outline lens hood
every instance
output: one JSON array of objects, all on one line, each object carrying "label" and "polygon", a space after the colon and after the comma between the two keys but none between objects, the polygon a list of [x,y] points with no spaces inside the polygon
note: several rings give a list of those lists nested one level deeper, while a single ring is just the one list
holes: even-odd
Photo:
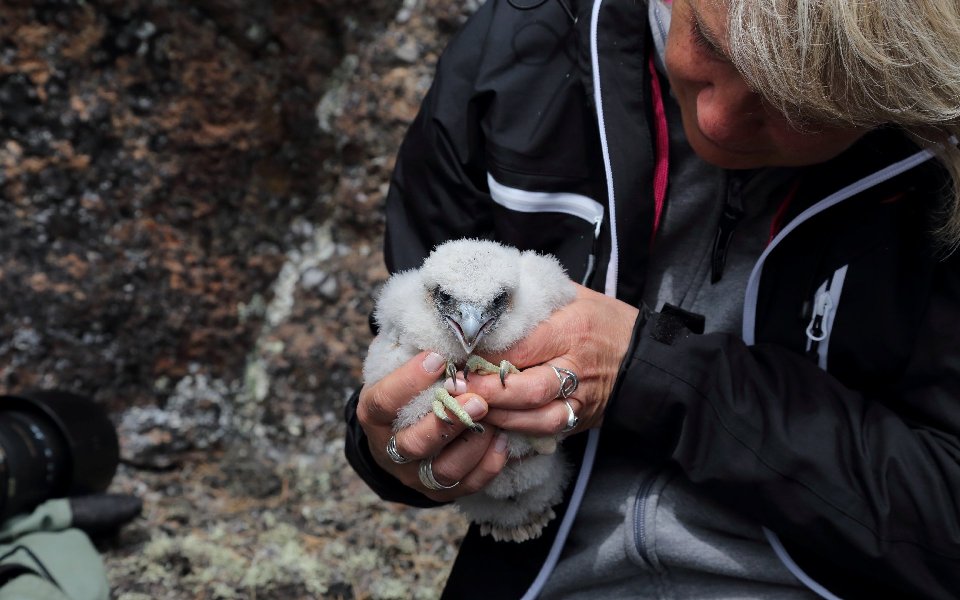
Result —
[{"label": "lens hood", "polygon": [[68,496],[105,491],[114,477],[119,461],[119,444],[116,430],[105,410],[87,397],[63,391],[31,391],[0,396],[0,419],[3,412],[14,410],[43,415],[53,423],[62,435],[67,445],[70,468],[66,487]]}]

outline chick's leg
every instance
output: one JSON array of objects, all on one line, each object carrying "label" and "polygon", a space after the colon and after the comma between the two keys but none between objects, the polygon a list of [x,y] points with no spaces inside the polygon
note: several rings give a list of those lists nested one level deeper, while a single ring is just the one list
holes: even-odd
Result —
[{"label": "chick's leg", "polygon": [[505,378],[508,373],[519,373],[520,371],[508,361],[502,360],[498,366],[479,356],[471,355],[467,360],[463,370],[465,380],[470,372],[477,372],[483,374],[499,374],[501,383],[505,388]]},{"label": "chick's leg", "polygon": [[[505,378],[507,373],[519,373],[520,371],[513,365],[505,360],[500,363],[499,367],[479,356],[471,355],[466,362],[464,369],[464,374],[465,378],[468,371],[478,372],[484,374],[493,374],[498,373],[500,377],[501,383],[505,388]],[[552,454],[556,451],[558,440],[556,436],[549,436],[535,437],[531,436],[525,438],[532,451],[538,454]]]},{"label": "chick's leg", "polygon": [[483,433],[484,429],[482,425],[473,421],[469,414],[465,411],[456,399],[448,393],[444,387],[437,387],[435,393],[433,403],[433,412],[439,419],[447,423],[452,424],[453,422],[445,411],[450,411],[465,425],[469,428],[478,433]]}]

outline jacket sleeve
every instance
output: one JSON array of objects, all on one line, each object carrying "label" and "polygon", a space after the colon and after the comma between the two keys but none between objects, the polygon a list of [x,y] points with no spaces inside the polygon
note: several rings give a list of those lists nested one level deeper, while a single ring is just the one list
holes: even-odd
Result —
[{"label": "jacket sleeve", "polygon": [[694,483],[775,531],[796,561],[813,577],[843,597],[863,597],[865,588],[899,589],[908,597],[952,598],[960,588],[960,349],[960,278],[956,259],[950,274],[944,265],[917,338],[916,349],[898,387],[882,397],[870,397],[847,387],[799,354],[775,345],[746,346],[737,336],[722,334],[697,335],[661,314],[639,323],[606,413],[605,426],[623,428],[645,439],[653,457],[676,461]]},{"label": "jacket sleeve", "polygon": [[[482,237],[491,222],[483,156],[480,120],[483,110],[483,99],[474,92],[474,80],[481,58],[477,49],[483,43],[495,2],[488,2],[481,7],[452,41],[439,61],[433,84],[401,145],[386,202],[386,231],[384,253],[388,269],[391,273],[419,266],[435,245],[453,237]],[[346,403],[345,416],[347,426],[345,452],[350,463],[365,482],[384,499],[422,507],[438,505],[423,495],[405,486],[377,465],[370,452],[366,436],[356,419],[358,392]]]}]

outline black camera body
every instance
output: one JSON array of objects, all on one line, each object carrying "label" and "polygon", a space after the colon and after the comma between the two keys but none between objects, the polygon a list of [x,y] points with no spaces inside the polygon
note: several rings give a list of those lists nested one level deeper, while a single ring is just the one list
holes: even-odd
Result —
[{"label": "black camera body", "polygon": [[13,515],[29,511],[47,499],[101,492],[109,486],[119,463],[119,445],[116,431],[105,410],[88,398],[63,391],[38,391],[11,395],[0,395],[0,523]]}]

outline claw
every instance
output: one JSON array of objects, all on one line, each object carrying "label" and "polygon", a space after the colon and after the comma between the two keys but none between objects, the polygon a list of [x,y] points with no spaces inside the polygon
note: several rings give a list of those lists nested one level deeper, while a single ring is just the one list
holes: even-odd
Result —
[{"label": "claw", "polygon": [[505,387],[505,378],[508,373],[517,373],[521,372],[507,360],[501,360],[499,367],[499,376],[502,386]]},{"label": "claw", "polygon": [[443,387],[438,387],[435,392],[433,404],[433,410],[437,417],[446,423],[453,424],[453,422],[447,415],[445,409],[451,412],[465,425],[472,430],[478,433],[484,433],[483,426],[475,422],[456,400]]},{"label": "claw", "polygon": [[446,376],[450,378],[451,382],[454,387],[456,386],[456,380],[457,368],[454,362],[448,360],[446,364]]}]

